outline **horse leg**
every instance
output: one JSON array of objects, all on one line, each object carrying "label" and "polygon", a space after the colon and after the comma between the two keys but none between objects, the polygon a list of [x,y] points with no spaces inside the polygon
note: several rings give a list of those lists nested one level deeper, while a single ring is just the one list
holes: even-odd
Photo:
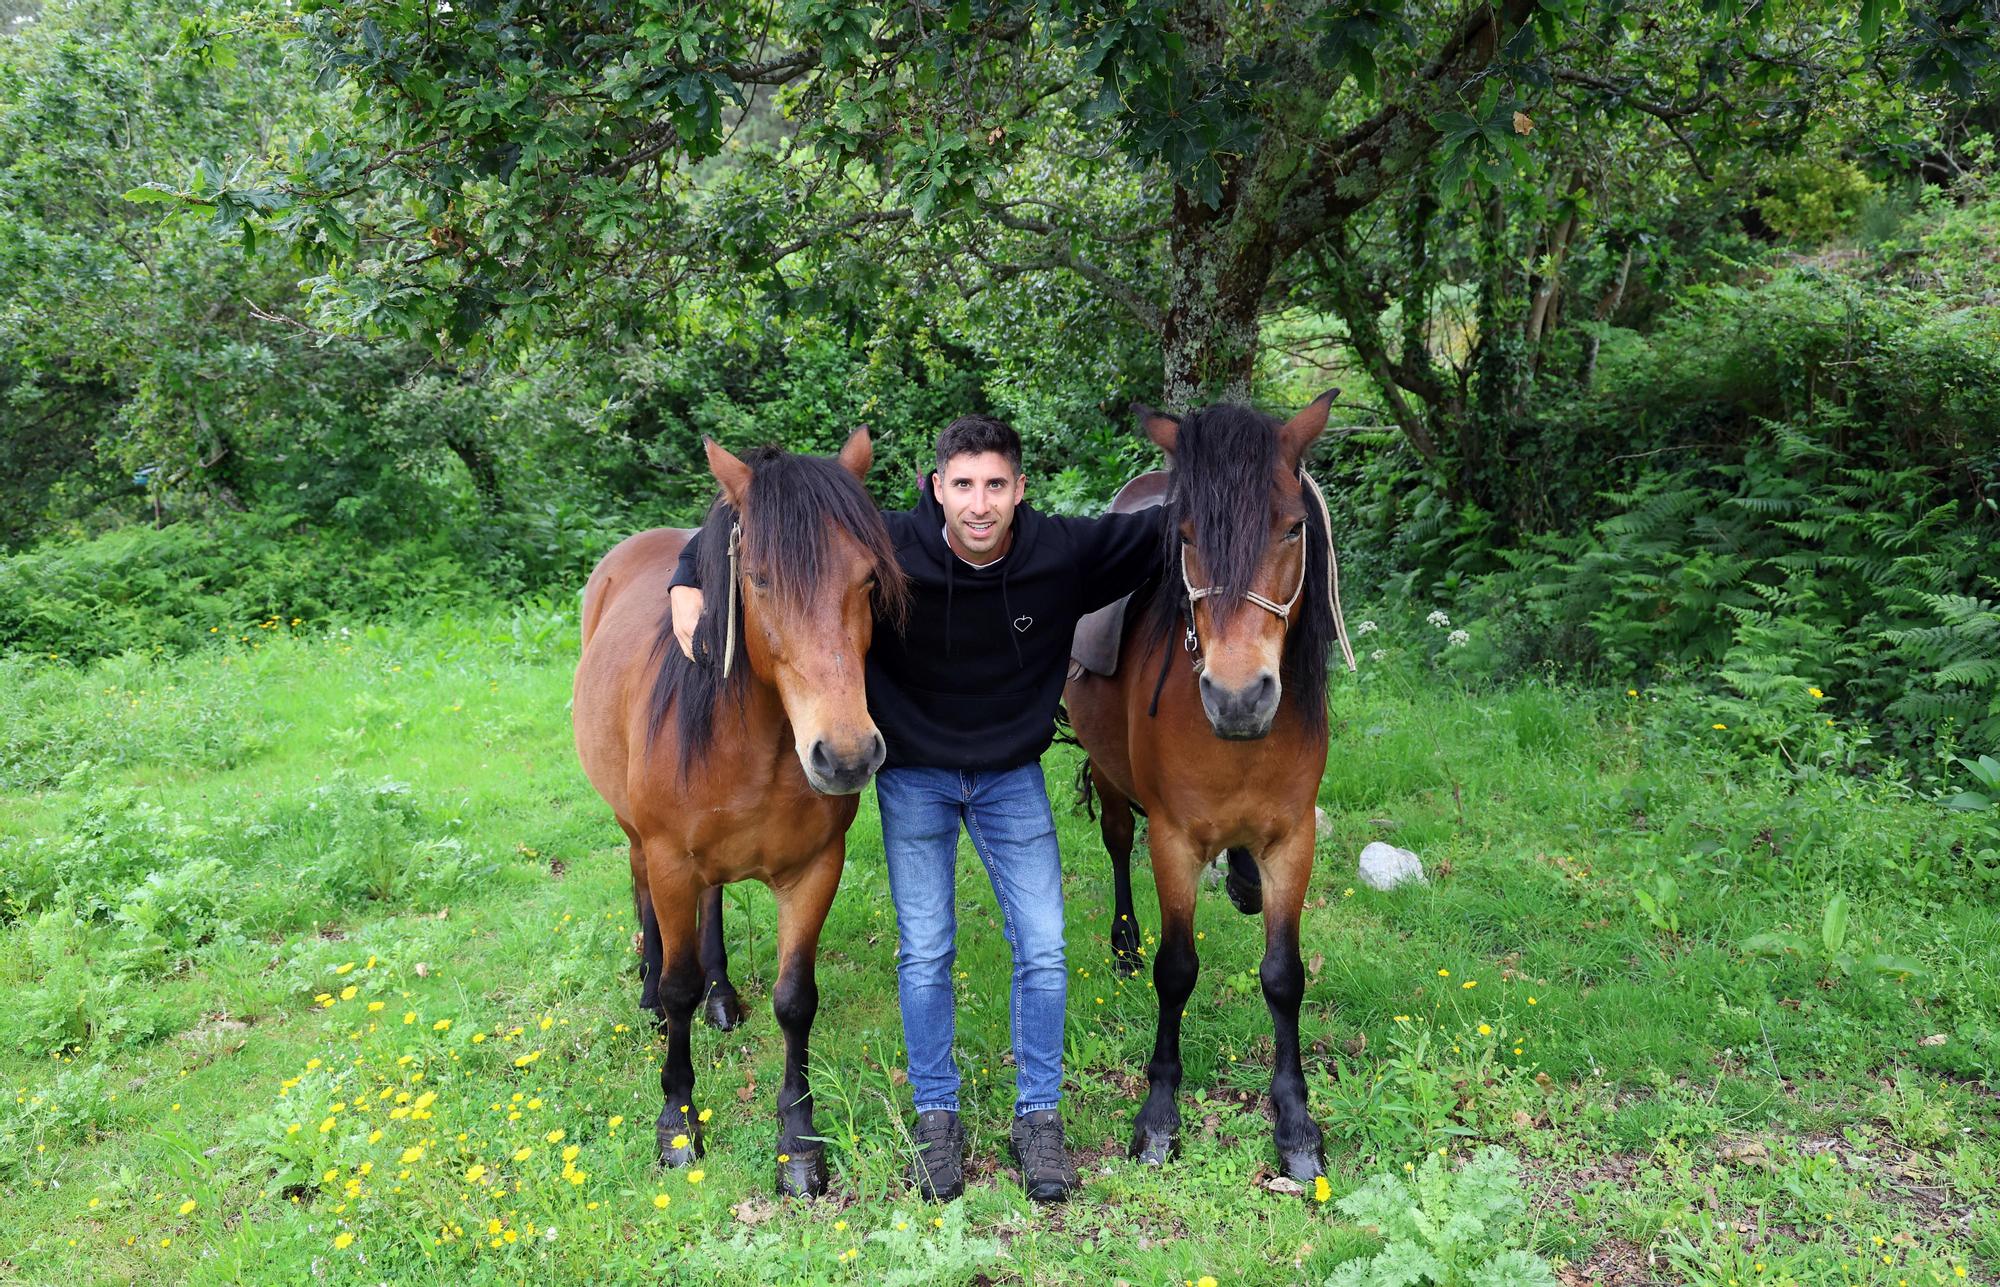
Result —
[{"label": "horse leg", "polygon": [[728,977],[728,960],[723,928],[723,888],[718,884],[704,891],[698,904],[699,957],[706,988],[703,1016],[709,1025],[721,1031],[729,1031],[741,1025],[744,1015],[737,992]]},{"label": "horse leg", "polygon": [[1122,976],[1132,976],[1142,964],[1142,937],[1134,909],[1130,870],[1130,860],[1135,834],[1134,814],[1130,802],[1092,765],[1090,771],[1101,803],[1100,832],[1111,862],[1114,887],[1114,921],[1111,936],[1115,970]]},{"label": "horse leg", "polygon": [[779,1091],[778,1188],[781,1195],[815,1197],[826,1192],[829,1180],[824,1148],[817,1136],[808,1067],[808,1039],[818,1006],[815,972],[817,942],[844,863],[844,836],[835,839],[792,883],[777,891],[779,963],[772,1008],[785,1040],[785,1063]]},{"label": "horse leg", "polygon": [[1200,969],[1192,930],[1201,857],[1186,837],[1171,829],[1157,816],[1152,820],[1149,839],[1161,914],[1160,945],[1154,964],[1154,982],[1160,1003],[1154,1052],[1148,1067],[1149,1093],[1137,1116],[1130,1155],[1149,1165],[1162,1165],[1178,1151],[1180,1119],[1176,1097],[1182,1074],[1180,1032],[1185,1005],[1193,990]]},{"label": "horse leg", "polygon": [[641,995],[639,1005],[642,1010],[652,1015],[656,1024],[661,1023],[659,991],[662,958],[659,925],[648,891],[643,848],[636,835],[632,835],[631,852],[632,889],[636,915],[640,928],[634,937],[634,949],[640,960]]},{"label": "horse leg", "polygon": [[1232,904],[1242,913],[1252,916],[1263,909],[1263,891],[1258,867],[1249,850],[1244,848],[1232,848],[1226,851],[1227,867],[1224,888]]},{"label": "horse leg", "polygon": [[1266,951],[1260,967],[1260,980],[1274,1026],[1274,1054],[1271,1093],[1275,1113],[1274,1142],[1284,1171],[1290,1178],[1309,1184],[1326,1170],[1320,1128],[1311,1116],[1300,1058],[1299,1015],[1306,980],[1299,950],[1300,915],[1312,864],[1312,832],[1308,829],[1300,840],[1296,834],[1274,844],[1264,859]]},{"label": "horse leg", "polygon": [[656,862],[649,885],[664,964],[659,977],[660,1024],[669,1045],[660,1078],[664,1104],[656,1123],[656,1142],[660,1164],[671,1167],[688,1166],[703,1153],[700,1124],[692,1103],[695,1077],[691,1059],[690,1032],[693,1014],[702,996],[703,980],[696,942],[695,907],[701,887],[689,872],[673,870],[680,863]]}]

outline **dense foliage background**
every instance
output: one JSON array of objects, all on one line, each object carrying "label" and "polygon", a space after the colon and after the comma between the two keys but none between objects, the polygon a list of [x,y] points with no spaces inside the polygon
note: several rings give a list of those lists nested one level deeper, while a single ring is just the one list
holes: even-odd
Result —
[{"label": "dense foliage background", "polygon": [[367,0],[164,7],[150,0],[16,1],[0,24],[0,648],[72,658],[197,646],[268,620],[354,618],[445,602],[572,593],[597,553],[633,527],[690,519],[706,497],[700,437],[826,450],[859,421],[881,438],[880,499],[902,501],[938,424],[963,410],[997,411],[1024,431],[1042,505],[1087,512],[1150,457],[1122,408],[1235,396],[1283,410],[1336,383],[1345,427],[1318,462],[1342,505],[1347,558],[1385,612],[1446,609],[1468,634],[1437,663],[1471,680],[1555,669],[1612,686],[1707,694],[1750,748],[1806,752],[1827,717],[1865,720],[1884,754],[1929,761],[2000,744],[2000,261],[1993,6],[1974,3],[1378,4],[925,3],[875,8],[813,3],[413,7]]}]

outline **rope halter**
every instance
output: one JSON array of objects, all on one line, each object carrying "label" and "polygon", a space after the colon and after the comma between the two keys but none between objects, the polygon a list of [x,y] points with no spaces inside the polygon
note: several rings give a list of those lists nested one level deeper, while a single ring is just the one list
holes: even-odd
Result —
[{"label": "rope halter", "polygon": [[[1337,559],[1332,541],[1330,513],[1317,482],[1301,467],[1297,475],[1316,503],[1326,535],[1328,562],[1328,586],[1336,633],[1348,669],[1353,672],[1357,667],[1348,638],[1339,597]],[[1180,545],[1180,571],[1185,592],[1186,622],[1183,644],[1197,673],[1204,667],[1195,622],[1195,605],[1204,598],[1222,596],[1226,592],[1219,586],[1196,587],[1188,573],[1186,558],[1188,542]],[[1308,561],[1302,559],[1299,581],[1288,600],[1281,603],[1253,591],[1244,591],[1241,596],[1245,601],[1271,613],[1289,625],[1290,614],[1301,598],[1306,585]]]}]

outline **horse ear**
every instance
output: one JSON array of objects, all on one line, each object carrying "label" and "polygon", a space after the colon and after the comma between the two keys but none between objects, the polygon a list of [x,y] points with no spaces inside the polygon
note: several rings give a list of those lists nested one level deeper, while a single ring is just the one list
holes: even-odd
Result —
[{"label": "horse ear", "polygon": [[857,481],[864,480],[872,464],[873,455],[872,442],[866,424],[856,428],[838,453],[838,461]]},{"label": "horse ear", "polygon": [[1170,456],[1176,451],[1180,421],[1175,417],[1156,411],[1142,403],[1134,402],[1130,410],[1138,419],[1143,430],[1154,443]]},{"label": "horse ear", "polygon": [[1311,445],[1325,429],[1332,404],[1339,392],[1338,387],[1327,390],[1283,425],[1279,431],[1280,453],[1288,468],[1296,469]]},{"label": "horse ear", "polygon": [[729,504],[740,512],[750,481],[752,472],[748,466],[713,440],[705,437],[703,441],[709,467]]}]

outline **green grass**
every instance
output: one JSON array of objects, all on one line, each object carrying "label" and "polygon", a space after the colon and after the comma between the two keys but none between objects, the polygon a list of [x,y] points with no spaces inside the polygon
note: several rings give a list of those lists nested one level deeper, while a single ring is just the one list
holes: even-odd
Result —
[{"label": "green grass", "polygon": [[[1066,1283],[1317,1282],[1381,1243],[1330,1202],[1267,1191],[1269,1022],[1256,982],[1262,930],[1213,891],[1200,904],[1202,972],[1186,1024],[1185,1156],[1158,1172],[1123,1157],[1154,1026],[1150,985],[1110,971],[1109,888],[1093,824],[1066,809],[1076,752],[1047,760],[1064,845],[1071,956],[1066,1118],[1088,1185],[1066,1208],[1034,1209],[1008,1175],[1007,951],[979,864],[962,862],[959,1037],[974,1165],[967,1198],[943,1210],[916,1202],[903,1181],[908,1104],[893,975],[895,936],[872,801],[866,799],[822,947],[814,1083],[836,1173],[831,1197],[811,1204],[771,1197],[781,1041],[769,1014],[774,910],[760,885],[731,890],[730,951],[751,1022],[730,1035],[696,1026],[698,1104],[712,1111],[701,1179],[652,1166],[659,1049],[638,1011],[624,840],[575,765],[566,710],[575,629],[562,612],[525,612],[352,630],[276,627],[189,657],[0,661],[0,1150],[0,1279],[39,1282],[893,1281]],[[2000,1274],[2000,1112],[1989,1083],[2000,1060],[2000,923],[1992,890],[1961,865],[1967,821],[1900,787],[1898,778],[1751,759],[1677,704],[1544,687],[1474,692],[1397,662],[1336,683],[1325,836],[1303,929],[1310,981],[1302,1023],[1313,1112],[1326,1129],[1334,1200],[1442,1148],[1453,1162],[1492,1142],[1523,1159],[1532,1201],[1529,1244],[1576,1280],[1923,1284]],[[1356,886],[1352,855],[1378,837],[1421,852],[1432,884],[1388,895]],[[1795,932],[1810,950],[1753,954],[1746,941]],[[1823,933],[1835,894],[1849,910],[1836,950]],[[1138,901],[1147,929],[1158,924],[1142,869]]]}]

